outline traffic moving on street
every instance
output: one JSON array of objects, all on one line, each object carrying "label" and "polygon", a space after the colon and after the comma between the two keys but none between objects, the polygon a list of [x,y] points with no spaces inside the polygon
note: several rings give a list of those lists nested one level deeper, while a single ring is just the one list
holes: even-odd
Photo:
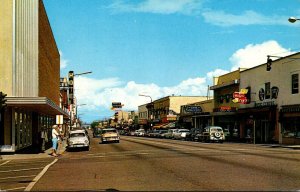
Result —
[{"label": "traffic moving on street", "polygon": [[[273,147],[269,145],[257,145],[241,143],[211,143],[143,137],[121,136],[121,142],[102,144],[99,138],[91,137],[90,151],[80,150],[64,152],[60,157],[56,158],[57,162],[49,167],[45,173],[38,180],[34,180],[45,167],[52,162],[54,158],[48,157],[41,159],[36,159],[0,161],[0,182],[1,190],[18,190],[22,191],[30,186],[32,191],[72,191],[95,190],[105,191],[109,190],[122,191],[282,191],[294,191],[299,190],[300,170],[299,164],[300,158],[299,151],[287,148]],[[55,185],[52,183],[60,183]]]},{"label": "traffic moving on street", "polygon": [[300,23],[300,0],[246,0],[84,0],[0,0],[0,192],[5,191],[300,191]]}]

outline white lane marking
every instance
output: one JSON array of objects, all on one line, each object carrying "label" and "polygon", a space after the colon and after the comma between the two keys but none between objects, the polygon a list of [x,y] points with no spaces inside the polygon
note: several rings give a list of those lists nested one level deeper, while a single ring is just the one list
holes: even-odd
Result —
[{"label": "white lane marking", "polygon": [[54,159],[53,162],[52,162],[46,166],[45,167],[33,180],[25,189],[24,191],[30,191],[36,183],[46,172],[50,167],[51,166],[57,162],[58,160],[59,159]]},{"label": "white lane marking", "polygon": [[9,160],[5,162],[4,162],[1,164],[0,165],[1,166],[6,164],[10,162],[10,160]]},{"label": "white lane marking", "polygon": [[12,179],[23,178],[33,177],[36,175],[29,175],[27,176],[22,176],[10,177],[0,178],[0,180]]},{"label": "white lane marking", "polygon": [[13,172],[26,171],[35,170],[39,169],[43,169],[43,167],[37,167],[39,168],[34,168],[24,169],[12,170],[0,171],[0,173]]},{"label": "white lane marking", "polygon": [[0,189],[0,191],[14,191],[22,189],[25,189],[25,187],[18,187],[18,188],[4,189]]}]

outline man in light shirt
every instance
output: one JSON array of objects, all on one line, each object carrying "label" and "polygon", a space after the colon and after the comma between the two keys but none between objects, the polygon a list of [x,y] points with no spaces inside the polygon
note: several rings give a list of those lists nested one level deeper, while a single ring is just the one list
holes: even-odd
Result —
[{"label": "man in light shirt", "polygon": [[59,135],[58,130],[57,132],[58,127],[57,125],[53,125],[52,128],[52,153],[51,155],[56,157],[58,156],[56,152],[58,143],[58,139]]}]

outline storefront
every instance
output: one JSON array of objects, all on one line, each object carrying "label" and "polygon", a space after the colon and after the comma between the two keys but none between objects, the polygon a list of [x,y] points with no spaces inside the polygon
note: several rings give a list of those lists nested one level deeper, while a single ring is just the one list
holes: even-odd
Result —
[{"label": "storefront", "polygon": [[286,106],[281,106],[279,121],[281,126],[282,142],[282,144],[300,145],[300,105],[284,105]]},{"label": "storefront", "polygon": [[202,112],[202,113],[192,116],[193,122],[193,124],[194,128],[203,129],[204,127],[212,125],[212,116],[210,112]]},{"label": "storefront", "polygon": [[36,150],[42,150],[50,144],[51,140],[51,127],[56,123],[55,121],[56,115],[64,115],[67,119],[68,114],[56,105],[50,100],[42,97],[36,98],[7,98],[7,107],[4,112],[2,119],[5,120],[1,122],[1,135],[0,152],[14,152],[28,147],[32,147]]},{"label": "storefront", "polygon": [[240,124],[240,138],[245,141],[250,141],[254,143],[278,143],[279,139],[279,134],[277,123],[277,105],[272,105],[270,106],[258,106],[251,108],[247,108],[239,109],[238,114],[239,114]]},{"label": "storefront", "polygon": [[227,107],[223,106],[219,108],[215,108],[213,114],[212,112],[213,118],[213,125],[219,126],[222,127],[224,132],[226,141],[239,141],[240,139],[239,120],[237,117],[237,108],[235,107],[225,106]]}]

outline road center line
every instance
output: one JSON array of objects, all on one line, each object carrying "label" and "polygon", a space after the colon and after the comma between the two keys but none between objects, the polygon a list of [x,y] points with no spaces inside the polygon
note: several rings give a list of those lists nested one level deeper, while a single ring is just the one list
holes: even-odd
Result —
[{"label": "road center line", "polygon": [[43,167],[37,167],[39,168],[34,168],[24,169],[12,170],[0,171],[0,173],[13,172],[26,171],[35,170],[39,169],[43,169]]},{"label": "road center line", "polygon": [[18,187],[18,188],[4,189],[0,189],[0,191],[14,191],[22,189],[25,189],[25,187]]}]

